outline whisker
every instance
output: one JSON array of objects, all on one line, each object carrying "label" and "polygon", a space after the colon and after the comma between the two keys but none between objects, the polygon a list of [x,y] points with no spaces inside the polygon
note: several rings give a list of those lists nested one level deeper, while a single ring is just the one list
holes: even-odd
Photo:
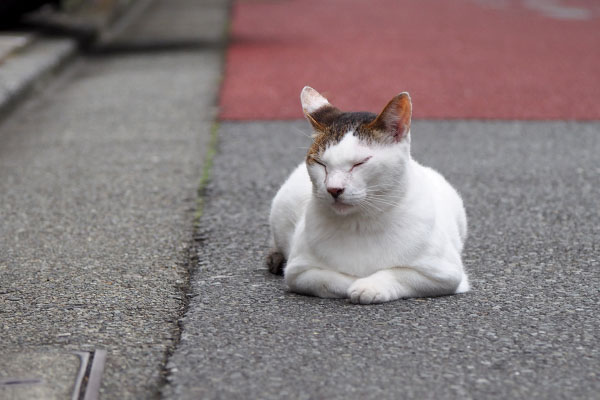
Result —
[{"label": "whisker", "polygon": [[381,183],[367,186],[367,188],[387,187],[397,187],[399,184],[395,182],[391,183]]},{"label": "whisker", "polygon": [[387,201],[379,199],[372,199],[372,203],[375,203],[379,205],[385,205],[393,207],[397,207],[400,203],[401,202],[395,202]]},{"label": "whisker", "polygon": [[294,128],[292,129],[295,133],[299,133],[308,138],[312,140],[312,133],[308,133],[296,127],[292,127]]},{"label": "whisker", "polygon": [[382,212],[383,210],[372,202],[367,199],[366,199],[361,202],[361,203],[365,208],[366,209],[370,211],[372,209],[376,210],[374,211]]}]

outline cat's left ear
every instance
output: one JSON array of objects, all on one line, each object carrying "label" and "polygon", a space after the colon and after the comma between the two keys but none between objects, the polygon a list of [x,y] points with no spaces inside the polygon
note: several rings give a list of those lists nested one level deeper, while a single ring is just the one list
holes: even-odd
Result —
[{"label": "cat's left ear", "polygon": [[372,129],[383,131],[391,135],[397,143],[407,136],[410,130],[412,109],[412,104],[408,92],[403,92],[394,97],[385,107],[383,110],[369,126]]}]

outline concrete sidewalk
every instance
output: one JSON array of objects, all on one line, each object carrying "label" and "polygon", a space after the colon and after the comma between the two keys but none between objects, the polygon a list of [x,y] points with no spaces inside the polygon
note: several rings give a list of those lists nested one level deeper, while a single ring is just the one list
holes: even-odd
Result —
[{"label": "concrete sidewalk", "polygon": [[146,7],[148,0],[110,0],[105,2],[82,1],[80,5],[72,9],[60,11],[44,8],[24,16],[21,21],[14,26],[0,31],[0,117],[8,112],[30,93],[52,79],[54,75],[74,58],[80,48],[96,43],[112,32],[120,30],[133,16]]},{"label": "concrete sidewalk", "polygon": [[[155,398],[164,378],[163,364],[179,337],[178,319],[184,310],[197,191],[214,116],[214,104],[221,72],[221,45],[227,18],[227,1],[154,0],[130,26],[92,54],[77,59],[46,88],[7,117],[0,126],[0,319],[0,398],[61,398],[74,391],[79,361],[71,352],[108,351],[100,392],[106,399]],[[176,23],[178,30],[163,29]]]},{"label": "concrete sidewalk", "polygon": [[359,306],[344,301],[300,296],[288,292],[281,278],[268,273],[263,263],[269,249],[267,217],[271,199],[290,171],[303,159],[308,143],[309,123],[303,122],[223,123],[199,233],[198,267],[192,278],[193,299],[183,322],[182,341],[168,363],[171,373],[163,392],[168,399],[594,399],[600,389],[599,318],[598,311],[600,217],[597,209],[600,187],[598,123],[490,122],[414,122],[412,140],[415,159],[441,170],[463,195],[469,218],[470,233],[463,258],[474,289],[467,294],[435,298],[402,300],[381,305]]}]

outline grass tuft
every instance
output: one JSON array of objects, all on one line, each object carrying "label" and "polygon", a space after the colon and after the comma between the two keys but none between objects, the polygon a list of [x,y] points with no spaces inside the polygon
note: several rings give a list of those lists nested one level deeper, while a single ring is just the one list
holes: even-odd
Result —
[{"label": "grass tuft", "polygon": [[210,180],[214,158],[217,149],[219,124],[218,122],[214,122],[211,127],[210,137],[208,147],[205,158],[205,162],[203,168],[202,173],[197,192],[197,198],[196,211],[194,217],[194,225],[197,227],[203,214],[203,210],[205,194],[205,190]]}]

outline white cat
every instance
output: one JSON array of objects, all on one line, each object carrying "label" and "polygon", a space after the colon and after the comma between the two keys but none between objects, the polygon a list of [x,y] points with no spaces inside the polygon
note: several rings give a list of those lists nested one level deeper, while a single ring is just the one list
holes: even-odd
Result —
[{"label": "white cat", "polygon": [[401,298],[444,295],[469,291],[469,284],[461,260],[461,253],[467,234],[466,216],[461,197],[439,173],[414,161],[410,154],[411,101],[408,93],[402,93],[392,99],[379,115],[368,113],[345,113],[334,107],[314,89],[305,86],[300,95],[304,113],[314,129],[314,140],[304,163],[299,165],[279,190],[272,203],[270,221],[274,250],[267,259],[271,272],[280,273],[284,265],[285,281],[292,291],[327,298],[347,298],[356,303],[364,304],[385,302]]}]

